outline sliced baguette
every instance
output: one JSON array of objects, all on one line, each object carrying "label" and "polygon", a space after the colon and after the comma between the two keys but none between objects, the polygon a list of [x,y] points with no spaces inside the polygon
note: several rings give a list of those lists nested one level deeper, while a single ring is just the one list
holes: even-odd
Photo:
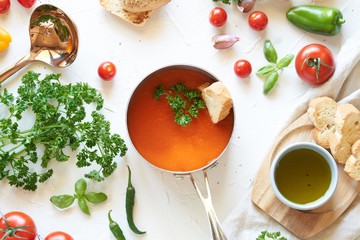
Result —
[{"label": "sliced baguette", "polygon": [[360,139],[356,140],[352,146],[351,151],[352,151],[352,155],[353,155],[358,159],[360,159]]},{"label": "sliced baguette", "polygon": [[360,181],[360,139],[359,139],[353,143],[351,150],[352,150],[352,154],[347,161],[345,165],[344,171],[352,178],[357,181]]},{"label": "sliced baguette", "polygon": [[330,151],[336,161],[342,164],[346,164],[346,163],[348,159],[351,155],[351,145],[347,140],[345,135],[340,135],[336,133],[334,133],[330,135],[329,140],[330,147]]},{"label": "sliced baguette", "polygon": [[229,113],[232,107],[232,99],[230,93],[223,83],[219,82],[215,82],[210,85],[211,86],[205,87],[202,91],[202,97],[204,101],[210,115],[212,122],[216,124],[217,123],[225,118]]},{"label": "sliced baguette", "polygon": [[352,154],[346,162],[344,170],[351,178],[357,181],[360,181],[360,159],[358,159],[354,156]]},{"label": "sliced baguette", "polygon": [[357,139],[360,139],[360,112],[357,108],[350,104],[342,104],[338,106],[335,117],[335,121],[336,131],[330,135],[329,141],[331,153],[338,162],[344,164],[346,163],[352,153],[351,152],[351,148]]},{"label": "sliced baguette", "polygon": [[336,130],[339,134],[346,135],[346,137],[347,141],[351,143],[351,145],[358,139],[360,138],[360,112],[356,107],[351,104],[347,103],[348,104],[341,104],[337,109],[335,118]]},{"label": "sliced baguette", "polygon": [[318,97],[313,99],[309,102],[309,106],[307,111],[309,118],[313,123],[315,127],[313,131],[313,137],[316,143],[322,146],[327,149],[329,149],[329,135],[335,132],[335,116],[338,105],[334,100],[328,97],[324,96],[325,97]]},{"label": "sliced baguette", "polygon": [[118,1],[122,1],[124,11],[125,10],[131,12],[141,12],[154,10],[161,7],[171,1],[169,0],[120,0]]},{"label": "sliced baguette", "polygon": [[121,0],[100,0],[100,4],[108,11],[113,14],[128,22],[133,24],[136,26],[143,26],[149,18],[152,11],[134,12],[132,12],[125,10],[123,4]]}]

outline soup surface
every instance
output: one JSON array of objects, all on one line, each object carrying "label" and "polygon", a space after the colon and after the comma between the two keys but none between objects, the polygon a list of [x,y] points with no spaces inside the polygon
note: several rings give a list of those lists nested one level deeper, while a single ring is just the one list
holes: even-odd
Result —
[{"label": "soup surface", "polygon": [[149,162],[155,166],[166,170],[178,172],[185,172],[195,170],[204,167],[217,158],[225,149],[231,137],[234,121],[233,111],[223,120],[216,124],[213,124],[207,109],[199,109],[199,113],[198,118],[194,118],[187,126],[182,126],[174,122],[175,116],[165,96],[161,96],[158,100],[154,100],[154,92],[160,83],[168,90],[171,86],[181,82],[189,89],[196,89],[202,84],[208,82],[215,82],[209,76],[197,71],[185,69],[170,69],[151,76],[142,82],[134,92],[129,104],[127,115],[127,124],[130,137],[137,151]]},{"label": "soup surface", "polygon": [[331,172],[330,167],[326,160],[318,153],[309,149],[303,148],[294,150],[284,155],[280,160],[275,171],[275,182],[281,194],[290,201],[299,204],[306,204],[314,201],[323,196],[330,186],[331,178]]}]

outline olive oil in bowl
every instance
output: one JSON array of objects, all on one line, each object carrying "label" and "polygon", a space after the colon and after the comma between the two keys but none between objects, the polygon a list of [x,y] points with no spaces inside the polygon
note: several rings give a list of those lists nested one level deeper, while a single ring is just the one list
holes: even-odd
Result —
[{"label": "olive oil in bowl", "polygon": [[289,207],[300,210],[311,210],[319,207],[328,201],[336,190],[338,179],[338,171],[336,162],[328,151],[317,144],[306,142],[300,142],[289,146],[282,150],[273,160],[270,171],[270,179],[271,185],[278,199]]},{"label": "olive oil in bowl", "polygon": [[278,189],[283,196],[290,201],[299,204],[306,204],[314,201],[325,195],[326,192],[329,188],[331,180],[331,172],[330,167],[326,160],[318,153],[312,150],[304,148],[299,148],[285,154],[280,160],[275,171],[275,181]]}]

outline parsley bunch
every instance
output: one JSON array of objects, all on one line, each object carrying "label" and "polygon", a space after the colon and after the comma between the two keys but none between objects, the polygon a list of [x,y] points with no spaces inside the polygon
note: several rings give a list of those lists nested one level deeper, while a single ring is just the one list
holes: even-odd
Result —
[{"label": "parsley bunch", "polygon": [[[157,101],[161,95],[166,95],[168,102],[172,109],[175,115],[175,119],[174,119],[176,123],[182,126],[186,126],[192,121],[192,117],[197,118],[198,116],[198,109],[204,109],[205,105],[203,100],[199,98],[200,94],[199,90],[189,89],[180,82],[170,87],[170,93],[166,93],[163,85],[159,84],[157,88],[154,93],[154,97]],[[182,96],[183,96],[188,100],[184,100]]]},{"label": "parsley bunch", "polygon": [[[59,79],[61,74],[48,74],[43,79],[39,79],[40,74],[30,71],[21,78],[22,84],[18,89],[16,99],[6,88],[0,95],[0,106],[3,105],[8,111],[7,116],[0,116],[0,180],[7,178],[11,186],[22,187],[26,190],[37,190],[37,182],[44,182],[52,176],[54,170],[46,168],[52,158],[62,163],[70,158],[63,151],[66,147],[74,151],[81,148],[77,155],[76,166],[81,167],[91,166],[93,162],[101,167],[97,170],[93,170],[84,176],[99,181],[112,174],[117,167],[117,163],[113,160],[117,155],[124,156],[127,150],[124,140],[117,134],[110,134],[110,124],[99,111],[103,106],[103,97],[87,84],[83,83],[61,85]],[[31,112],[36,118],[31,128],[24,130],[20,129],[19,124],[24,112]],[[91,112],[92,121],[84,121],[86,115],[85,104],[96,104],[96,110]],[[41,171],[35,171],[36,163],[40,163]],[[43,149],[42,155],[37,149]]]}]

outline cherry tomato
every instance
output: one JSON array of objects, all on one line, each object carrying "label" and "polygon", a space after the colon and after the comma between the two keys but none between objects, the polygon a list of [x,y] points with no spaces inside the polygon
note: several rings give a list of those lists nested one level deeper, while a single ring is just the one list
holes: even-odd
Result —
[{"label": "cherry tomato", "polygon": [[245,78],[249,76],[252,70],[251,64],[246,60],[241,60],[243,59],[236,61],[234,65],[234,71],[237,76],[241,78]]},{"label": "cherry tomato", "polygon": [[36,1],[37,0],[18,0],[18,1],[23,7],[28,8],[32,7]]},{"label": "cherry tomato", "polygon": [[53,232],[46,236],[45,240],[74,240],[70,235],[64,232],[60,231],[55,231],[57,232]]},{"label": "cherry tomato", "polygon": [[258,11],[252,12],[249,16],[248,20],[249,26],[253,29],[257,31],[261,31],[265,29],[268,23],[268,19],[266,14],[264,12]]},{"label": "cherry tomato", "polygon": [[[0,219],[0,229],[5,229],[5,231],[0,231],[0,238],[2,238],[5,234],[7,229],[8,230],[12,231],[10,230],[16,231],[11,235],[7,237],[6,236],[6,240],[21,240],[19,239],[28,240],[35,240],[36,238],[37,231],[36,226],[34,222],[31,217],[24,213],[16,211],[15,211],[5,214],[4,216],[10,226],[10,228],[8,228],[3,218]],[[20,228],[22,229],[27,231],[28,232],[18,230],[18,229],[23,226],[31,226],[33,227],[24,228]],[[13,235],[15,234],[16,236]]]},{"label": "cherry tomato", "polygon": [[295,66],[298,76],[304,81],[311,84],[320,84],[327,81],[333,74],[335,70],[335,62],[334,57],[331,51],[326,47],[320,44],[309,44],[301,49],[297,55],[295,61]]},{"label": "cherry tomato", "polygon": [[104,62],[102,63],[101,63],[98,69],[98,75],[104,80],[110,80],[114,77],[116,73],[116,69],[115,65],[111,62]]},{"label": "cherry tomato", "polygon": [[5,13],[9,10],[10,6],[10,0],[0,0],[0,14],[4,14]]},{"label": "cherry tomato", "polygon": [[220,27],[224,25],[227,19],[227,15],[226,11],[222,8],[218,7],[214,7],[210,12],[209,16],[209,20],[212,25],[216,27]]}]

